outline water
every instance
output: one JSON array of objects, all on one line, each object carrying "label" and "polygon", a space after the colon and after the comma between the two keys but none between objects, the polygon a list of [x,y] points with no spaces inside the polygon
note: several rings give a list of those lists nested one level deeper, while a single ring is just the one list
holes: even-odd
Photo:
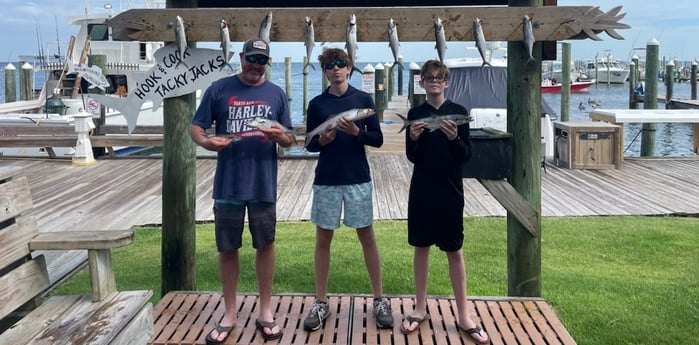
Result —
[{"label": "water", "polygon": [[[569,120],[576,122],[590,121],[588,114],[592,108],[587,100],[593,100],[601,102],[601,109],[628,109],[628,85],[611,85],[601,84],[592,86],[585,92],[571,94]],[[693,124],[656,124],[656,135],[655,156],[686,156],[693,157],[698,156],[692,152]],[[289,96],[292,122],[295,126],[304,125],[303,104],[303,63],[291,63],[291,91]],[[625,124],[624,129],[624,138],[625,156],[640,156],[640,124]],[[321,92],[322,82],[322,75],[316,61],[316,70],[309,68],[308,81],[308,101]],[[286,74],[284,62],[273,62],[270,80],[286,90]],[[679,83],[674,85],[674,97],[680,99],[690,99],[690,83]],[[560,94],[554,93],[547,93],[541,95],[555,111],[560,112]],[[350,81],[353,86],[362,89],[361,75],[355,73]],[[45,73],[37,72],[34,79],[37,88],[44,83]],[[4,72],[0,72],[0,102],[4,102]],[[407,96],[408,66],[404,70],[404,79],[403,91]],[[659,94],[665,96],[665,86],[660,84],[658,90]],[[376,63],[360,63],[360,68],[364,68],[368,64],[376,67]],[[578,107],[581,102],[587,108],[581,111]],[[3,68],[8,63],[2,63]]]}]

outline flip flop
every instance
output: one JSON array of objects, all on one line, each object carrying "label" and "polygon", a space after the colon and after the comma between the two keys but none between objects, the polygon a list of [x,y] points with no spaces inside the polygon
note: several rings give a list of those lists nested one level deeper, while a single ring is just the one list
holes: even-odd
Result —
[{"label": "flip flop", "polygon": [[[489,344],[491,343],[489,337],[484,333],[480,333],[483,331],[481,327],[480,326],[476,326],[472,328],[466,329],[465,329],[460,326],[458,326],[459,329],[464,332],[476,343],[486,345],[484,344]],[[487,340],[483,341],[481,341],[474,337],[474,334],[478,334],[478,335],[487,337]]]},{"label": "flip flop", "polygon": [[260,332],[262,336],[265,340],[272,340],[280,338],[283,334],[282,330],[280,328],[280,331],[276,333],[269,334],[264,331],[264,328],[268,328],[271,330],[276,326],[278,326],[276,322],[274,321],[269,322],[265,321],[255,320],[256,327]]},{"label": "flip flop", "polygon": [[[222,344],[226,341],[230,334],[232,329],[233,329],[234,325],[228,326],[223,326],[218,323],[216,323],[215,327],[207,334],[206,339],[206,344],[209,345],[218,345]],[[216,339],[212,336],[212,331],[217,331],[217,332],[220,337],[220,334],[225,332],[226,336],[221,340],[220,341]]]},{"label": "flip flop", "polygon": [[403,320],[409,322],[409,325],[413,323],[417,323],[417,325],[414,329],[410,330],[405,328],[402,322],[400,328],[401,333],[406,335],[414,332],[419,329],[420,325],[426,320],[429,319],[429,314],[426,314],[425,316],[421,318],[409,315]]}]

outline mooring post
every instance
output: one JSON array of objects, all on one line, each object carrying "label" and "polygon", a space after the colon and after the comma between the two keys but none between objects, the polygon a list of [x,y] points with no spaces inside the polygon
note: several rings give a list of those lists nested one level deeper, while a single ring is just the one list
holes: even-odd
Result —
[{"label": "mooring post", "polygon": [[[303,123],[305,127],[307,119],[308,97],[308,73],[307,69],[310,67],[306,67],[306,69],[303,74],[302,81],[303,79],[303,101],[302,105],[303,113]],[[303,60],[303,61],[305,67],[308,63],[309,59],[305,56],[304,55]]]},{"label": "mooring post", "polygon": [[636,92],[637,77],[638,71],[636,67],[636,60],[632,60],[629,64],[629,83],[628,87],[629,97],[629,109],[636,109],[637,105],[635,92]]},{"label": "mooring post", "polygon": [[291,109],[292,99],[292,83],[291,68],[291,64],[292,62],[291,57],[285,57],[285,82],[288,105],[288,108]]},{"label": "mooring post", "polygon": [[425,90],[419,85],[420,77],[421,79],[420,73],[421,67],[414,62],[411,62],[409,67],[410,73],[409,89],[409,93],[410,107],[414,107],[421,104],[425,102],[426,98]]},{"label": "mooring post", "polygon": [[5,103],[16,102],[16,68],[12,63],[8,63],[4,69],[5,75]]},{"label": "mooring post", "polygon": [[566,42],[562,43],[562,69],[561,92],[561,121],[569,121],[570,105],[570,97],[571,89],[570,91],[571,81],[570,71],[571,69],[571,44]]},{"label": "mooring post", "polygon": [[378,115],[379,121],[383,121],[383,113],[386,106],[386,87],[385,83],[386,81],[385,74],[386,72],[383,64],[379,63],[374,67],[375,71],[374,92],[375,105],[375,109]]},{"label": "mooring post", "polygon": [[664,78],[666,89],[665,105],[665,109],[672,109],[672,101],[674,85],[674,80],[673,76],[675,71],[675,67],[674,63],[671,59],[666,66],[665,76],[671,76],[668,78]]},{"label": "mooring post", "polygon": [[402,56],[398,56],[397,60],[399,65],[398,66],[398,74],[397,81],[398,79],[397,94],[400,96],[404,95],[403,94],[403,60]]},{"label": "mooring post", "polygon": [[20,77],[20,100],[29,100],[33,99],[33,68],[30,63],[24,62],[26,63],[21,64]]},{"label": "mooring post", "polygon": [[691,99],[696,101],[697,97],[697,70],[698,65],[696,60],[692,62],[691,69],[690,79],[691,91]]},{"label": "mooring post", "polygon": [[[645,79],[644,102],[644,109],[657,109],[658,97],[658,82],[659,60],[659,42],[653,38],[647,43],[646,50],[646,64]],[[645,157],[654,155],[656,125],[652,123],[644,123],[642,127],[641,144],[641,149],[640,156]]]}]

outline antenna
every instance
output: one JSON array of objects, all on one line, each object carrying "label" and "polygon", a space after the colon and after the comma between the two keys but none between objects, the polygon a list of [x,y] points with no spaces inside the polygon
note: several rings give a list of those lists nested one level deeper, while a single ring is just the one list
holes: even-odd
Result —
[{"label": "antenna", "polygon": [[54,15],[56,30],[56,35],[57,51],[58,63],[61,64],[62,62],[61,48],[59,47],[61,46],[60,41],[59,34],[58,30],[57,17],[58,16]]}]

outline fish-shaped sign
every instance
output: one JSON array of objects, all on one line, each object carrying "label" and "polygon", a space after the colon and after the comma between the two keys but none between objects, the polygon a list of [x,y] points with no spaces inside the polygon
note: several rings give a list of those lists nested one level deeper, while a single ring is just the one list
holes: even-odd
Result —
[{"label": "fish-shaped sign", "polygon": [[155,51],[154,57],[157,63],[136,82],[136,90],[128,90],[127,98],[120,98],[102,95],[91,95],[91,97],[108,107],[119,110],[126,120],[129,133],[135,128],[142,104],[148,100],[152,100],[153,110],[158,110],[164,98],[176,97],[194,92],[199,89],[206,89],[212,82],[230,74],[230,69],[225,58],[220,50],[201,48],[187,48],[185,52],[181,55],[177,43],[171,43]]},{"label": "fish-shaped sign", "polygon": [[103,73],[101,67],[94,65],[90,67],[86,66],[75,66],[71,60],[67,60],[67,65],[68,69],[67,74],[71,74],[75,73],[90,84],[89,89],[96,87],[104,91],[106,87],[110,86],[110,84]]}]

